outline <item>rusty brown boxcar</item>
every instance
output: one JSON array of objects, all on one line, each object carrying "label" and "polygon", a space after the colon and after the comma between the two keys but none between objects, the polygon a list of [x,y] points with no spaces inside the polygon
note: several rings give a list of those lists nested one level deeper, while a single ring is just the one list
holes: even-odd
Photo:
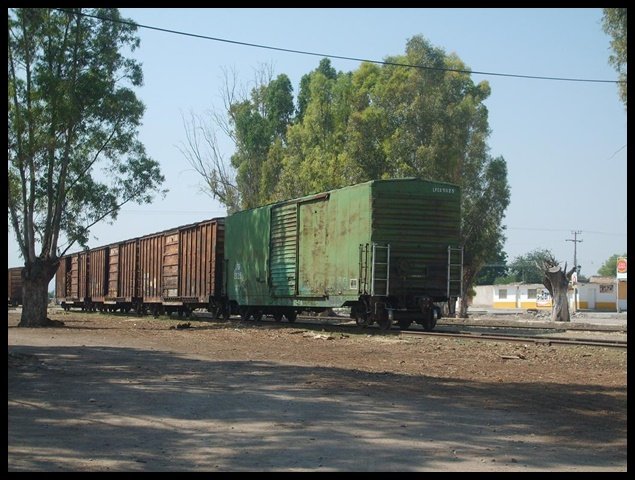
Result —
[{"label": "rusty brown boxcar", "polygon": [[224,219],[212,219],[149,235],[139,239],[139,273],[140,297],[144,310],[151,310],[154,314],[175,312],[188,315],[195,308],[205,308],[216,314],[221,305],[220,298],[222,282],[221,278],[223,262]]},{"label": "rusty brown boxcar", "polygon": [[119,310],[127,312],[133,309],[139,313],[151,312],[156,315],[175,312],[188,315],[195,309],[204,308],[218,316],[225,304],[221,291],[223,284],[224,218],[215,218],[80,252],[61,258],[56,277],[56,299],[67,310],[74,306],[89,310],[113,311]]},{"label": "rusty brown boxcar", "polygon": [[140,309],[140,304],[138,286],[138,239],[135,238],[117,243],[109,246],[108,264],[108,280],[107,293],[103,303],[106,310],[114,311],[120,309],[127,313],[131,308]]},{"label": "rusty brown boxcar", "polygon": [[166,233],[164,232],[156,233],[139,238],[139,260],[138,264],[139,276],[139,292],[140,300],[143,306],[143,311],[150,309],[155,315],[161,310],[162,296],[162,286],[164,249]]},{"label": "rusty brown boxcar", "polygon": [[171,234],[166,241],[166,255],[164,265],[164,275],[163,298],[164,306],[178,306],[186,313],[196,308],[206,308],[215,314],[219,313],[222,282],[224,240],[224,219],[220,218],[200,222],[179,227],[178,236]]},{"label": "rusty brown boxcar", "polygon": [[8,304],[11,306],[17,306],[22,304],[23,298],[23,287],[22,272],[25,267],[14,267],[8,269]]},{"label": "rusty brown boxcar", "polygon": [[84,309],[88,306],[90,301],[89,292],[89,251],[83,251],[61,257],[56,276],[56,300],[66,311],[73,307],[78,307]]},{"label": "rusty brown boxcar", "polygon": [[98,309],[103,311],[105,298],[107,293],[108,285],[108,279],[109,267],[108,263],[109,255],[109,247],[99,247],[88,250],[87,269],[87,284],[86,307],[89,310],[94,311]]}]

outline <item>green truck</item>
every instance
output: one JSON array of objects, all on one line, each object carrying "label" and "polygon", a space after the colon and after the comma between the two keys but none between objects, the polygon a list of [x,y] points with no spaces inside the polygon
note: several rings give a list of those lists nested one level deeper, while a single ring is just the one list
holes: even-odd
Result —
[{"label": "green truck", "polygon": [[434,328],[445,303],[449,312],[453,313],[456,300],[461,294],[463,253],[460,243],[460,189],[457,185],[414,178],[371,181],[239,212],[225,219],[224,273],[224,293],[227,300],[226,316],[237,313],[245,320],[272,316],[277,322],[284,318],[293,323],[299,312],[319,312],[330,308],[349,307],[351,315],[361,327],[377,323],[381,329],[389,329],[394,322],[406,329],[415,321],[428,331]]}]

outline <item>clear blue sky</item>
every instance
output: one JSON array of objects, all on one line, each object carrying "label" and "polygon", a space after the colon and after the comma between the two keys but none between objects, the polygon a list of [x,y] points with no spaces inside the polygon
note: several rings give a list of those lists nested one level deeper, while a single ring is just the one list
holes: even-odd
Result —
[{"label": "clear blue sky", "polygon": [[[296,95],[301,76],[316,68],[321,58],[331,55],[378,60],[404,53],[407,39],[421,34],[435,46],[457,54],[471,70],[537,76],[616,80],[618,74],[608,63],[611,39],[601,29],[602,9],[404,9],[246,9],[151,9],[120,9],[123,16],[140,24],[235,41],[324,54],[316,56],[290,53],[182,36],[140,28],[141,47],[133,55],[142,62],[145,81],[137,93],[147,107],[140,136],[149,154],[161,164],[169,194],[150,205],[127,205],[112,225],[104,224],[93,227],[90,247],[98,246],[226,214],[222,206],[200,191],[200,179],[177,148],[186,138],[182,115],[221,109],[220,95],[223,85],[223,69],[235,69],[240,84],[248,88],[261,64],[272,64],[275,76],[284,72],[292,81]],[[492,92],[488,101],[491,155],[506,158],[512,199],[503,223],[508,227],[505,249],[510,261],[537,248],[549,248],[559,261],[573,265],[573,231],[578,231],[577,258],[584,275],[591,276],[611,255],[627,252],[627,116],[615,84],[536,80],[474,74],[473,81],[489,80]],[[9,231],[9,267],[22,264],[13,234]],[[351,71],[360,67],[357,61],[331,59],[337,71]],[[226,159],[233,153],[231,143],[224,142]]]}]

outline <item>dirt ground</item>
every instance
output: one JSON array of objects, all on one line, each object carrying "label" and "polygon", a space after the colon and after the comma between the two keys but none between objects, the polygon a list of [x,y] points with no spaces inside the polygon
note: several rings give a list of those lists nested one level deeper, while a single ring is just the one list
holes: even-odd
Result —
[{"label": "dirt ground", "polygon": [[282,323],[143,317],[51,310],[49,317],[66,323],[62,328],[18,329],[19,313],[8,311],[8,471],[561,471],[627,471],[627,349],[467,340],[438,337],[409,338],[397,335],[333,332]]}]

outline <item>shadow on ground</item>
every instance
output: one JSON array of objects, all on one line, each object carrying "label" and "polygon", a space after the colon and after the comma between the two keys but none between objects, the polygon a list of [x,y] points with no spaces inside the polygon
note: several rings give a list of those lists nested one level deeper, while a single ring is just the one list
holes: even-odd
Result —
[{"label": "shadow on ground", "polygon": [[202,360],[168,352],[106,347],[44,347],[10,346],[8,372],[8,471],[290,471],[297,470],[370,471],[479,470],[517,470],[626,470],[626,388],[604,388],[576,385],[471,382],[334,368],[292,366],[258,361],[235,362]]}]

